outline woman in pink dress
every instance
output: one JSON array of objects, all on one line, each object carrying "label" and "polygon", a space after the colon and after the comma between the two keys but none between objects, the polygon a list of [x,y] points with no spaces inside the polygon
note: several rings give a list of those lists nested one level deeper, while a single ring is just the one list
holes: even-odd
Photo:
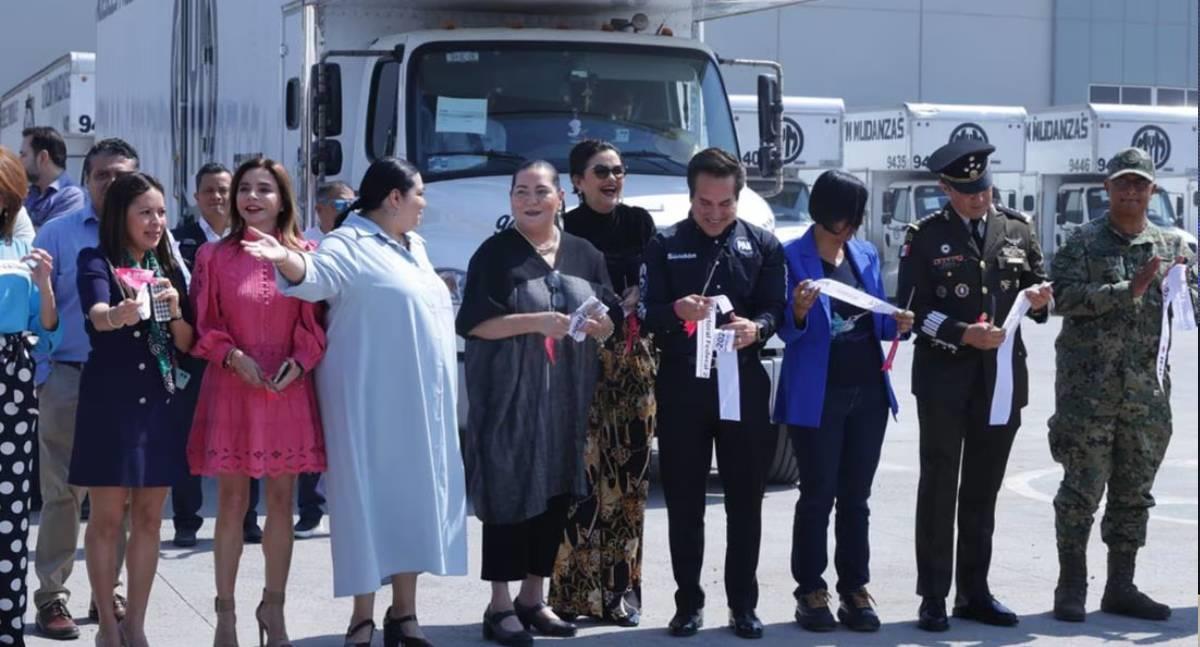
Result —
[{"label": "woman in pink dress", "polygon": [[278,293],[273,267],[269,262],[256,260],[242,250],[241,241],[255,230],[271,232],[286,245],[298,251],[309,251],[315,246],[301,239],[291,185],[283,165],[268,159],[254,159],[239,166],[232,183],[236,194],[229,235],[222,241],[205,244],[197,252],[192,285],[198,336],[193,354],[211,363],[204,376],[187,450],[191,474],[218,477],[219,500],[214,545],[217,623],[214,646],[237,645],[234,591],[243,542],[242,521],[247,508],[249,478],[266,478],[267,519],[264,531],[265,587],[256,614],[261,642],[264,635],[268,646],[289,645],[282,609],[292,550],[292,505],[297,474],[326,470],[326,455],[311,372],[325,351],[326,340],[315,305]]}]

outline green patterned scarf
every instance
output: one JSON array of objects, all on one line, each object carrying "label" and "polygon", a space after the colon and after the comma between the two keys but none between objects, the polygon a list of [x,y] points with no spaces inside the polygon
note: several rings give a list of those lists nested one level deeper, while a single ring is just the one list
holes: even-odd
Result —
[{"label": "green patterned scarf", "polygon": [[[153,316],[146,321],[149,327],[148,344],[151,352],[155,359],[165,387],[168,393],[175,393],[174,373],[175,365],[172,339],[168,329],[169,323],[156,321]],[[165,277],[155,255],[152,250],[144,254],[142,263],[137,263],[126,249],[124,253],[123,266],[134,268],[148,269],[152,271],[156,279]],[[150,292],[150,299],[154,296],[153,290],[147,288]]]}]

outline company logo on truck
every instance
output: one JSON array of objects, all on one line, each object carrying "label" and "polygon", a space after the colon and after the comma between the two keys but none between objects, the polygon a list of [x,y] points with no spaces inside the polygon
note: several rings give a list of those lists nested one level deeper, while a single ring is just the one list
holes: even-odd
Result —
[{"label": "company logo on truck", "polygon": [[965,122],[954,128],[949,137],[948,143],[952,143],[965,140],[978,141],[985,143],[989,142],[987,134],[983,128],[977,124],[969,122]]},{"label": "company logo on truck", "polygon": [[845,141],[850,142],[889,140],[894,140],[903,138],[905,134],[905,125],[903,117],[889,117],[891,118],[868,119],[849,121],[845,123]]},{"label": "company logo on truck", "polygon": [[42,87],[42,94],[41,107],[46,108],[51,106],[59,102],[70,98],[71,93],[70,72],[66,71],[45,82]]},{"label": "company logo on truck", "polygon": [[1070,117],[1057,119],[1045,119],[1030,123],[1026,131],[1027,141],[1039,142],[1062,141],[1085,139],[1089,136],[1089,121],[1087,117]]},{"label": "company logo on truck", "polygon": [[783,161],[784,165],[793,163],[798,159],[804,148],[804,136],[803,131],[799,124],[793,119],[785,116],[783,119]]},{"label": "company logo on truck", "polygon": [[1162,128],[1152,125],[1147,125],[1138,129],[1132,137],[1131,146],[1139,148],[1147,152],[1153,161],[1156,169],[1160,169],[1169,161],[1171,153],[1171,144],[1169,136]]}]

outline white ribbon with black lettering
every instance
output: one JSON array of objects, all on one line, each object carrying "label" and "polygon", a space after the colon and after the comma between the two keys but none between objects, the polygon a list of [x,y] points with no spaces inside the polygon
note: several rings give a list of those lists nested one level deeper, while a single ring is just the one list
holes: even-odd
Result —
[{"label": "white ribbon with black lettering", "polygon": [[577,309],[572,315],[570,320],[568,334],[575,342],[582,342],[588,337],[583,328],[589,318],[598,319],[608,313],[609,308],[594,296],[590,296]]},{"label": "white ribbon with black lettering", "polygon": [[1164,389],[1163,383],[1171,341],[1172,319],[1177,330],[1190,331],[1197,329],[1191,297],[1186,278],[1186,265],[1176,264],[1170,268],[1162,282],[1162,320],[1156,370],[1157,378],[1160,389]]},{"label": "white ribbon with black lettering", "polygon": [[[1013,352],[1015,345],[1016,334],[1024,317],[1031,306],[1025,290],[1021,290],[1018,295],[1003,324],[1005,338],[998,350],[996,377],[992,397],[989,424],[993,426],[1007,425],[1011,417],[1013,398]],[[1050,286],[1049,281],[1026,289],[1035,290]]]},{"label": "white ribbon with black lettering", "polygon": [[725,295],[713,296],[716,307],[710,310],[706,318],[698,322],[696,333],[697,350],[695,376],[707,380],[711,374],[712,359],[715,352],[717,363],[720,420],[740,421],[740,381],[736,350],[734,348],[736,332],[728,330],[721,330],[716,327],[717,312],[726,313],[733,310],[732,304]]},{"label": "white ribbon with black lettering", "polygon": [[813,282],[822,294],[838,300],[875,313],[889,316],[899,311],[900,309],[880,299],[835,280],[826,278],[822,278]]}]

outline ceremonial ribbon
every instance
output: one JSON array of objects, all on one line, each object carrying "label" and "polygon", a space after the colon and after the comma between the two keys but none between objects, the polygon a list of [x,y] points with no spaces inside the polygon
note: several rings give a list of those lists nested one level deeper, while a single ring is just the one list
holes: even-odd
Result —
[{"label": "ceremonial ribbon", "polygon": [[[1022,290],[1018,295],[1003,324],[1005,337],[997,353],[997,372],[992,397],[989,418],[989,425],[996,426],[1008,424],[1011,414],[1013,399],[1013,352],[1016,336],[1023,318],[1031,307],[1026,290]],[[1050,286],[1049,281],[1027,289],[1040,289]]]},{"label": "ceremonial ribbon", "polygon": [[1156,372],[1159,388],[1164,389],[1164,379],[1171,340],[1171,321],[1175,322],[1175,328],[1182,331],[1191,331],[1197,329],[1191,297],[1186,278],[1186,266],[1182,264],[1174,264],[1167,273],[1162,282],[1162,320],[1159,346],[1156,365]]},{"label": "ceremonial ribbon", "polygon": [[728,313],[734,309],[727,296],[718,295],[713,297],[716,307],[711,309],[707,317],[699,321],[696,327],[696,361],[695,376],[702,379],[708,379],[711,374],[711,363],[715,352],[717,363],[720,420],[740,421],[740,376],[735,347],[736,333],[730,330],[720,330],[716,328],[717,312]]}]

